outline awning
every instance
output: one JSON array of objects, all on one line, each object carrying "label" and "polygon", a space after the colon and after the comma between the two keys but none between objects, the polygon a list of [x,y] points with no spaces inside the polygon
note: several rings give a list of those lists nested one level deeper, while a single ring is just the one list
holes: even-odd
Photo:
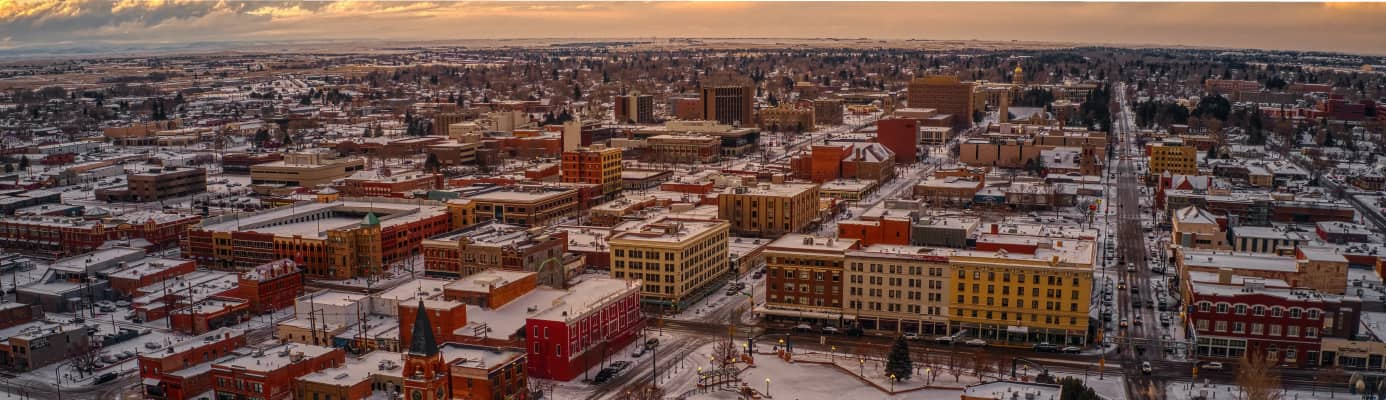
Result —
[{"label": "awning", "polygon": [[1029,330],[1028,327],[1022,326],[1007,326],[1007,332],[1009,333],[1028,334]]},{"label": "awning", "polygon": [[144,378],[142,381],[143,385],[148,386],[157,386],[161,384],[160,380],[156,378]]},{"label": "awning", "polygon": [[840,319],[854,320],[857,318],[853,315],[848,315],[836,313],[788,309],[766,308],[763,306],[759,306],[754,309],[754,312],[769,315],[773,315],[785,317],[796,317],[820,319]]}]

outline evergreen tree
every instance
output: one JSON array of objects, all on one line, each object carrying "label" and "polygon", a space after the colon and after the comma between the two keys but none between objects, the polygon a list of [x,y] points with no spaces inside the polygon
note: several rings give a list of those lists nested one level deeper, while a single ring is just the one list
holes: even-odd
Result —
[{"label": "evergreen tree", "polygon": [[21,155],[21,157],[18,163],[18,168],[23,171],[29,171],[30,161],[25,155]]},{"label": "evergreen tree", "polygon": [[898,336],[888,356],[886,367],[886,372],[894,376],[899,380],[908,380],[913,372],[913,363],[910,357],[910,353],[908,344],[903,336]]},{"label": "evergreen tree", "polygon": [[264,145],[262,144],[270,139],[268,130],[264,128],[260,128],[255,134],[253,140],[254,144],[258,147]]},{"label": "evergreen tree", "polygon": [[1211,160],[1219,158],[1218,155],[1217,151],[1217,147],[1215,144],[1214,146],[1210,146],[1205,157],[1205,159]]},{"label": "evergreen tree", "polygon": [[441,168],[441,164],[437,157],[436,153],[429,153],[424,163],[424,171],[433,173],[437,173]]},{"label": "evergreen tree", "polygon": [[4,168],[4,172],[9,173],[15,172],[14,171],[14,167],[12,164],[6,163],[3,168]]}]

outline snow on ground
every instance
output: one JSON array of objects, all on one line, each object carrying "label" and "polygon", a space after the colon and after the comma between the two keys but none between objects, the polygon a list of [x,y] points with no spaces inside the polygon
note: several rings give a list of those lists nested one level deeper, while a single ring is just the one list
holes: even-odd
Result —
[{"label": "snow on ground", "polygon": [[[1166,385],[1165,400],[1191,400],[1201,397],[1207,400],[1238,400],[1242,398],[1240,391],[1235,385],[1197,383],[1182,382],[1172,382]],[[1325,400],[1352,399],[1358,397],[1347,392],[1342,388],[1325,386],[1308,390],[1285,390],[1280,398],[1284,400]],[[1328,392],[1331,388],[1335,392]]]},{"label": "snow on ground", "polygon": [[1106,374],[1100,379],[1095,371],[1086,376],[1082,374],[1054,373],[1056,379],[1061,379],[1066,377],[1070,377],[1083,380],[1086,386],[1093,389],[1098,395],[1108,400],[1124,400],[1127,398],[1126,389],[1126,384],[1124,378],[1119,372]]}]

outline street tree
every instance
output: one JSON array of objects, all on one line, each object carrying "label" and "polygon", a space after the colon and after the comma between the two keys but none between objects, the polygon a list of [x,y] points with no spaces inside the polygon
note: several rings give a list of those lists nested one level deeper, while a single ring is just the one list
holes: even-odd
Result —
[{"label": "street tree", "polygon": [[1274,360],[1269,359],[1264,352],[1256,351],[1249,351],[1244,354],[1236,371],[1235,382],[1245,396],[1242,400],[1282,400],[1284,393],[1280,380],[1278,371],[1274,370]]},{"label": "street tree", "polygon": [[913,372],[913,361],[911,360],[909,346],[903,336],[898,336],[887,358],[886,373],[890,375],[894,375],[898,380],[905,380],[909,379]]}]

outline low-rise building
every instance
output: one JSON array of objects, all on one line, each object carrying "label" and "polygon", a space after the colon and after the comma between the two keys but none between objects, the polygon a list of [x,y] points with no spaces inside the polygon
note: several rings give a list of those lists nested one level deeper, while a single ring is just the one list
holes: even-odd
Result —
[{"label": "low-rise building", "polygon": [[1292,287],[1283,280],[1245,277],[1225,270],[1215,273],[1192,271],[1189,275],[1185,303],[1189,305],[1188,322],[1192,326],[1197,346],[1196,354],[1202,358],[1235,360],[1252,351],[1265,353],[1269,362],[1300,367],[1321,365],[1324,360],[1320,347],[1321,339],[1331,337],[1351,339],[1357,336],[1362,302],[1356,297],[1325,294],[1309,289]]},{"label": "low-rise building", "polygon": [[545,230],[505,224],[491,220],[464,229],[428,239],[423,242],[424,271],[431,275],[457,277],[463,277],[491,269],[534,272],[539,273],[541,283],[560,288],[565,277],[562,265],[567,246],[567,231],[550,232]]},{"label": "low-rise building", "polygon": [[949,334],[947,309],[951,268],[947,257],[935,254],[938,250],[923,247],[896,245],[874,245],[846,252],[846,313],[851,313],[863,329],[889,332],[940,335]]},{"label": "low-rise building", "polygon": [[578,212],[578,189],[556,186],[534,186],[524,185],[508,187],[475,195],[467,198],[474,203],[478,221],[491,219],[508,224],[527,226],[545,226],[565,217],[572,216]]},{"label": "low-rise building", "polygon": [[598,363],[614,349],[619,349],[637,338],[645,323],[640,311],[642,282],[636,280],[601,279],[587,279],[573,287],[563,296],[553,300],[553,304],[562,304],[526,317],[525,330],[528,375],[539,378],[566,381],[571,380]]},{"label": "low-rise building", "polygon": [[206,192],[206,171],[201,168],[187,168],[165,167],[163,168],[151,168],[141,171],[126,172],[126,186],[96,189],[94,193],[97,200],[113,202],[150,202],[187,196]]},{"label": "low-rise building", "polygon": [[818,217],[819,186],[815,184],[793,183],[763,184],[753,187],[731,187],[718,194],[718,218],[729,221],[732,233],[741,236],[750,236],[772,238],[789,233],[802,231]]},{"label": "low-rise building", "polygon": [[619,229],[607,240],[612,256],[611,277],[642,283],[641,294],[644,302],[671,309],[683,309],[710,293],[716,281],[727,279],[734,272],[728,269],[729,223],[718,220],[700,220],[663,217],[623,230]]},{"label": "low-rise building", "polygon": [[139,354],[137,362],[145,398],[174,400],[181,399],[188,399],[212,389],[210,367],[214,361],[231,354],[233,350],[246,345],[245,333],[226,328],[222,328],[172,344],[159,351]]},{"label": "low-rise building", "polygon": [[235,357],[214,362],[211,366],[212,386],[217,398],[258,398],[272,400],[294,399],[294,380],[308,374],[345,364],[345,354],[341,349],[303,344],[282,344],[268,348],[238,351]]},{"label": "low-rise building", "polygon": [[843,303],[847,252],[860,248],[859,241],[851,239],[817,238],[811,235],[788,234],[771,243],[763,252],[767,261],[766,298],[765,304],[754,310],[769,320],[798,320],[815,321],[821,324],[838,325],[848,317]]}]

